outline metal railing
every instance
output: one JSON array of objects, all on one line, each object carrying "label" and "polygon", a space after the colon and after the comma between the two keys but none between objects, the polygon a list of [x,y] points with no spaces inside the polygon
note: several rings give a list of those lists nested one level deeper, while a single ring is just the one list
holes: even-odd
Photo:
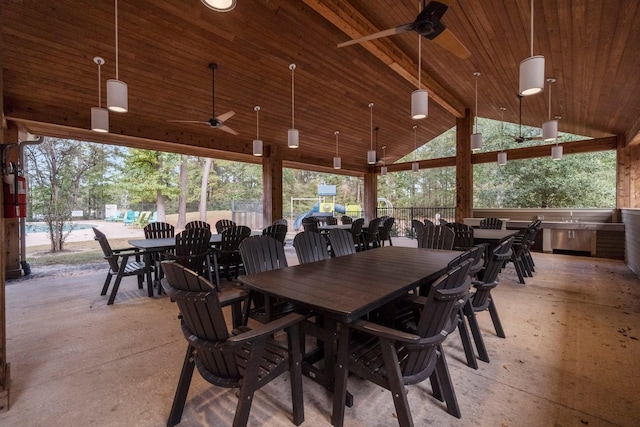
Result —
[{"label": "metal railing", "polygon": [[403,237],[414,238],[414,231],[412,227],[412,220],[415,219],[421,220],[428,219],[437,224],[439,219],[442,219],[451,222],[455,221],[455,207],[423,207],[389,208],[383,207],[377,209],[376,215],[379,217],[384,216],[394,217],[395,221],[394,226],[391,232],[392,236],[397,237]]}]

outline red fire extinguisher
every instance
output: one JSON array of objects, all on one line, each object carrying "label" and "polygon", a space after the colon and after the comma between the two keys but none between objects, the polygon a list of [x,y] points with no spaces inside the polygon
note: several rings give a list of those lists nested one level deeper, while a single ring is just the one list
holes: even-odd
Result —
[{"label": "red fire extinguisher", "polygon": [[4,175],[3,185],[4,205],[4,218],[22,218],[26,217],[26,178],[20,174],[15,164],[11,163],[9,173]]}]

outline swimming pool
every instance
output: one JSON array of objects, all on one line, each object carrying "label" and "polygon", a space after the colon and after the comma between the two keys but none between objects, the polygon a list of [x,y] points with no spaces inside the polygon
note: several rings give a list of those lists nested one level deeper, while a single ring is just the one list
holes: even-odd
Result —
[{"label": "swimming pool", "polygon": [[[44,223],[26,223],[25,228],[26,233],[38,233],[49,232],[48,224]],[[82,224],[63,224],[63,231],[67,232],[68,231],[81,230],[86,229],[90,229],[93,227],[97,227],[97,225],[84,223]]]}]

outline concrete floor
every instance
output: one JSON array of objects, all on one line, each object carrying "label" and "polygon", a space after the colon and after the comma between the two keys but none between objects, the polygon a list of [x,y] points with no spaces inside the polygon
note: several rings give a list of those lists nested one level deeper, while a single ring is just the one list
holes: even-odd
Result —
[{"label": "concrete floor", "polygon": [[[428,381],[407,388],[415,425],[462,426],[639,426],[640,418],[640,282],[622,262],[536,253],[537,273],[520,286],[512,266],[504,270],[494,295],[508,338],[496,338],[487,312],[479,316],[492,363],[481,362],[478,371],[467,367],[458,334],[454,334],[445,341],[445,351],[462,414],[462,420],[447,415],[444,404],[433,399]],[[178,308],[165,297],[148,298],[136,285],[135,278],[125,278],[114,305],[106,306],[107,297],[99,296],[105,272],[7,283],[7,344],[12,380],[9,410],[0,414],[0,426],[164,426],[166,422],[186,347],[176,316]],[[195,373],[181,425],[230,426],[237,401],[233,391],[209,385]],[[345,426],[397,426],[390,392],[350,376],[349,389],[355,396],[354,407],[346,409]],[[284,375],[256,394],[248,425],[291,426],[291,401],[288,375]],[[305,426],[330,426],[331,395],[305,377],[304,382]],[[294,264],[296,260],[290,245],[287,253]]]}]

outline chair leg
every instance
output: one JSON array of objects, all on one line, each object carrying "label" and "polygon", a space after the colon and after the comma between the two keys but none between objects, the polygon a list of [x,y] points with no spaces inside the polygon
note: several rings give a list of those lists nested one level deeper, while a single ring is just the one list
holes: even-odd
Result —
[{"label": "chair leg", "polygon": [[491,299],[488,307],[496,332],[497,336],[501,337],[502,338],[506,338],[497,310],[497,309],[492,298]]},{"label": "chair leg", "polygon": [[104,296],[107,293],[109,285],[111,281],[113,274],[109,271],[106,278],[105,282],[101,291],[100,295]]},{"label": "chair leg", "polygon": [[521,265],[521,261],[519,258],[515,257],[512,260],[515,269],[519,279],[520,284],[525,284],[525,283],[522,266]]},{"label": "chair leg", "polygon": [[439,348],[440,352],[437,360],[435,372],[441,387],[447,407],[447,413],[461,419],[461,414],[451,379],[448,368],[444,352],[440,344]]},{"label": "chair leg", "polygon": [[238,402],[233,423],[233,427],[243,427],[247,425],[253,398],[258,382],[258,373],[261,361],[261,357],[265,344],[264,339],[253,342],[253,345],[249,354],[249,359],[247,363],[246,371],[243,377],[242,385],[238,394]]},{"label": "chair leg", "polygon": [[122,278],[121,274],[120,276],[119,274],[116,278],[114,285],[111,292],[108,300],[107,305],[111,305],[114,303],[116,295],[120,285]]},{"label": "chair leg", "polygon": [[189,345],[187,349],[178,384],[167,423],[167,427],[172,427],[180,423],[182,415],[194,369],[194,365],[195,365],[193,357],[194,348]]},{"label": "chair leg", "polygon": [[464,311],[465,317],[469,323],[469,327],[471,330],[478,353],[478,358],[483,361],[489,363],[489,358],[479,326],[475,314],[475,312],[470,304],[467,306],[465,305]]},{"label": "chair leg", "polygon": [[392,394],[393,398],[399,425],[401,427],[410,427],[414,426],[404,385],[396,351],[392,343],[386,340],[380,339],[380,343],[387,372],[387,378],[389,382],[389,388]]},{"label": "chair leg", "polygon": [[[463,309],[459,309],[459,314],[458,329],[467,361],[468,366],[474,369],[478,369],[478,366],[474,351],[464,317]],[[466,303],[469,304],[469,302]]]}]

